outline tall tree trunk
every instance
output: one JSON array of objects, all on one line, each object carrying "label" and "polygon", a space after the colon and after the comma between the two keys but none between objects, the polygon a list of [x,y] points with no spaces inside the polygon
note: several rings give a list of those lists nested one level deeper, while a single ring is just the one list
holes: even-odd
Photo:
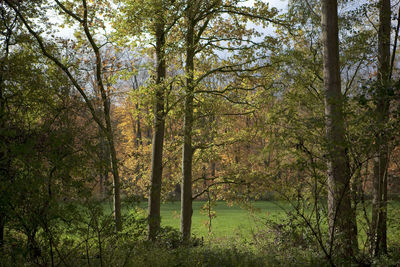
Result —
[{"label": "tall tree trunk", "polygon": [[[134,125],[135,141],[136,147],[138,151],[140,148],[142,153],[143,151],[143,142],[142,133],[141,118],[139,110],[140,106],[140,103],[138,99],[135,105],[135,109],[137,112],[136,120],[136,124]],[[142,179],[142,170],[144,169],[144,165],[143,162],[138,160],[136,164],[135,171],[136,173],[135,182],[137,185],[138,181]],[[139,90],[139,86],[136,74],[134,77],[133,89],[135,90]]]},{"label": "tall tree trunk", "polygon": [[107,142],[105,139],[104,133],[99,126],[99,141],[98,150],[100,163],[99,178],[99,193],[100,199],[103,199],[106,195],[106,190],[105,185],[108,179],[110,162],[110,154]]},{"label": "tall tree trunk", "polygon": [[190,240],[192,216],[193,211],[192,208],[192,166],[193,152],[192,139],[193,117],[194,82],[194,58],[195,54],[194,33],[194,27],[192,5],[189,4],[186,13],[187,26],[186,41],[186,80],[184,114],[184,135],[182,157],[182,169],[181,202],[181,224],[180,228],[184,241]]},{"label": "tall tree trunk", "polygon": [[107,139],[110,151],[111,161],[111,165],[113,176],[113,200],[114,212],[115,226],[117,231],[122,231],[121,207],[120,183],[120,179],[119,175],[117,154],[115,147],[113,132],[111,123],[110,110],[110,104],[107,97],[104,101],[104,112],[106,124],[107,135]]},{"label": "tall tree trunk", "polygon": [[391,11],[390,0],[379,0],[379,21],[380,19],[378,38],[378,80],[376,98],[377,96],[376,119],[376,123],[379,127],[379,132],[376,137],[376,154],[374,160],[373,191],[372,224],[372,242],[371,247],[376,255],[382,254],[387,252],[387,239],[386,235],[387,229],[387,188],[388,152],[388,138],[384,128],[389,118],[389,103],[388,89],[390,85],[390,44],[391,22]]},{"label": "tall tree trunk", "polygon": [[[106,128],[100,128],[105,137],[107,146],[108,147],[104,146],[105,151],[104,158],[106,160],[106,164],[107,168],[103,171],[107,173],[108,178],[108,168],[109,160],[111,160],[111,170],[113,177],[113,182],[112,186],[113,194],[113,203],[115,227],[117,232],[122,231],[121,205],[120,184],[120,179],[118,165],[117,153],[115,147],[114,137],[111,119],[111,109],[110,98],[107,94],[104,88],[102,81],[100,81],[101,77],[98,72],[97,74],[96,81],[99,91],[103,106],[102,111],[104,118]],[[96,69],[100,68],[102,64],[99,56],[97,56],[97,64]]]},{"label": "tall tree trunk", "polygon": [[[138,114],[136,120],[136,125],[133,127],[135,128],[134,131],[136,134],[136,138],[135,142],[137,147],[141,146],[143,142],[142,137],[142,133],[141,124],[140,120],[141,120],[139,109],[139,101],[137,101],[135,105],[135,108]],[[135,74],[134,78],[134,82],[133,87],[135,90],[139,90],[139,85],[137,80],[137,76]]]},{"label": "tall tree trunk", "polygon": [[343,111],[343,97],[341,91],[341,87],[339,63],[338,17],[337,12],[337,0],[322,0],[322,12],[321,16],[323,51],[323,66],[325,101],[326,129],[327,140],[328,164],[328,216],[332,245],[336,244],[343,249],[339,252],[347,257],[351,257],[354,253],[358,246],[357,241],[357,234],[355,224],[355,215],[351,208],[350,175],[349,164],[346,149],[345,133]]},{"label": "tall tree trunk", "polygon": [[[5,129],[5,100],[3,94],[3,75],[4,71],[3,62],[0,62],[1,63],[0,68],[0,128],[1,130]],[[5,166],[7,161],[5,157],[6,157],[6,155],[5,151],[0,150],[0,183],[4,183],[7,178],[7,173],[6,169],[7,169]],[[5,216],[4,209],[2,201],[1,200],[0,207],[0,250],[3,246],[4,242],[4,236]],[[2,142],[6,143],[5,137],[1,136],[0,135],[0,142]],[[3,144],[0,144],[1,146],[0,148],[3,148]]]},{"label": "tall tree trunk", "polygon": [[[6,71],[7,69],[6,64],[8,64],[8,59],[10,44],[11,35],[13,34],[13,29],[7,28],[4,41],[4,56],[0,60],[0,130],[6,129],[7,124],[6,123],[7,116],[6,113],[6,99],[4,94],[5,90]],[[3,144],[0,143],[0,148],[3,150],[0,150],[0,183],[4,184],[10,177],[10,159],[7,154],[7,140],[6,136],[0,136],[0,140]],[[0,250],[4,244],[4,231],[6,220],[6,214],[4,204],[4,198],[0,202]]]},{"label": "tall tree trunk", "polygon": [[166,76],[165,47],[165,26],[161,15],[158,19],[156,26],[156,41],[157,73],[155,95],[154,120],[153,128],[152,151],[151,182],[148,207],[149,205],[149,234],[148,238],[153,241],[155,240],[158,232],[159,232],[161,219],[160,214],[161,188],[163,167],[162,159],[164,138],[165,119],[164,104],[164,90],[163,81]]}]

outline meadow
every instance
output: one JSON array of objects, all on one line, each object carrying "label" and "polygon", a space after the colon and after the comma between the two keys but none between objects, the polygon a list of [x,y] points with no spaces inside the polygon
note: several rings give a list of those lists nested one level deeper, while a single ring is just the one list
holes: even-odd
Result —
[{"label": "meadow", "polygon": [[[274,218],[278,218],[282,216],[286,216],[286,213],[278,206],[279,202],[261,201],[254,202],[247,206],[229,205],[223,201],[217,203],[213,208],[215,212],[215,216],[212,220],[211,224],[212,236],[220,238],[225,238],[235,236],[249,238],[252,232],[262,225],[262,217]],[[209,219],[207,215],[207,211],[201,209],[206,202],[204,201],[197,201],[193,203],[192,231],[193,235],[206,237],[210,234],[208,228]],[[162,226],[170,226],[179,229],[180,202],[169,202],[162,204],[161,208]],[[146,203],[140,206],[145,208]]]},{"label": "meadow", "polygon": [[[267,220],[270,221],[281,222],[288,218],[287,212],[292,209],[289,203],[281,201],[256,201],[243,205],[234,204],[230,205],[223,201],[216,202],[213,208],[215,215],[211,223],[211,234],[208,227],[209,219],[206,211],[202,209],[207,201],[195,201],[193,204],[192,229],[192,234],[198,237],[218,239],[222,241],[226,239],[235,238],[248,240],[252,238],[252,234],[257,232],[266,228],[265,224]],[[400,236],[400,201],[390,201],[388,207],[388,238],[389,244],[397,243],[398,236]],[[162,226],[168,226],[179,230],[180,222],[180,201],[166,202],[161,205],[161,210]],[[366,224],[361,209],[358,215],[359,245],[362,247],[366,239]],[[124,208],[125,212],[133,208],[139,208],[145,215],[147,211],[147,202],[143,201],[136,205]]]}]

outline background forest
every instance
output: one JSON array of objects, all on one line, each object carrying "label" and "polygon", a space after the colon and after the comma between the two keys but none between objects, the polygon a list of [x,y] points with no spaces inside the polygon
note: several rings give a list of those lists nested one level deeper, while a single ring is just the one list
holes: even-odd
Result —
[{"label": "background forest", "polygon": [[[0,266],[273,266],[326,265],[395,266],[400,264],[400,228],[399,67],[397,51],[400,22],[400,2],[387,0],[365,1],[341,0],[289,0],[281,11],[264,0],[48,0],[0,0]],[[247,235],[221,235],[218,230],[237,220],[231,217],[225,225],[215,224],[222,206],[240,207],[253,217],[254,225]],[[193,234],[192,228],[197,218],[193,208],[201,210],[205,234]],[[165,211],[169,205],[179,205],[179,211],[167,218]]]}]

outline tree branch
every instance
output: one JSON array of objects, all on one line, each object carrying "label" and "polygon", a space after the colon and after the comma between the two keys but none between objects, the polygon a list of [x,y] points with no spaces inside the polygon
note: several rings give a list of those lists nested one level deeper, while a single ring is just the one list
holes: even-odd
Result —
[{"label": "tree branch", "polygon": [[391,61],[389,77],[389,81],[391,81],[393,72],[395,56],[396,54],[397,44],[399,32],[400,24],[400,4],[399,7],[397,18],[397,23],[395,35],[394,44]]},{"label": "tree branch", "polygon": [[96,114],[96,112],[92,104],[83,89],[79,84],[72,74],[64,64],[58,59],[47,51],[46,47],[40,35],[35,32],[21,13],[11,2],[11,0],[4,0],[8,6],[12,8],[22,22],[25,26],[30,34],[35,38],[41,50],[43,55],[49,59],[59,67],[67,76],[71,82],[74,86],[79,92],[84,99],[91,113],[93,118],[102,130],[106,129],[103,124],[100,118]]},{"label": "tree branch", "polygon": [[67,9],[62,3],[57,0],[55,0],[55,1],[60,8],[66,13],[72,17],[80,23],[83,23],[83,19],[81,19],[78,15],[74,13],[70,10]]},{"label": "tree branch", "polygon": [[205,193],[208,192],[211,187],[222,184],[235,184],[242,185],[247,183],[243,183],[231,181],[222,181],[220,182],[216,182],[207,186],[206,189],[205,189],[199,193],[192,197],[192,200],[195,200],[196,199]]}]

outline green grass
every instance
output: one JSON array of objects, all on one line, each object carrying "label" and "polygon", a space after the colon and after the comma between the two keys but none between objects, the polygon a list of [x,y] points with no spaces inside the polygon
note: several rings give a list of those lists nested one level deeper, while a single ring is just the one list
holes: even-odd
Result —
[{"label": "green grass", "polygon": [[[267,201],[258,201],[252,203],[252,209],[241,207],[237,205],[231,206],[228,205],[224,202],[217,202],[215,207],[213,207],[216,213],[216,217],[212,219],[212,233],[215,237],[222,238],[226,238],[238,235],[245,237],[249,237],[253,229],[260,225],[259,218],[264,217],[278,218],[281,216],[286,216],[284,211],[277,205],[278,203]],[[192,233],[199,237],[201,236],[205,237],[209,235],[208,230],[208,217],[206,213],[201,210],[206,201],[195,201],[193,204],[192,229]],[[161,205],[162,226],[170,226],[179,229],[180,221],[180,202],[168,202]],[[147,203],[143,202],[138,206],[143,209],[147,208]]]},{"label": "green grass", "polygon": [[[263,226],[263,217],[277,221],[281,219],[286,218],[287,214],[282,208],[286,209],[290,209],[290,205],[285,202],[257,201],[251,203],[251,209],[242,207],[237,205],[229,206],[225,202],[219,201],[214,208],[216,213],[216,217],[212,219],[212,235],[219,239],[226,239],[232,237],[238,236],[242,238],[250,238],[252,231]],[[193,204],[192,229],[192,233],[199,237],[208,237],[208,218],[206,213],[201,210],[206,201],[195,201]],[[396,201],[390,201],[388,207],[388,235],[389,243],[398,242],[398,236],[400,236],[400,202]],[[172,202],[163,203],[161,207],[162,226],[170,226],[179,229],[180,221],[180,201]],[[365,225],[365,221],[361,212],[358,214],[359,236],[360,245],[366,240]],[[138,206],[142,209],[147,209],[147,202],[141,202]]]}]

